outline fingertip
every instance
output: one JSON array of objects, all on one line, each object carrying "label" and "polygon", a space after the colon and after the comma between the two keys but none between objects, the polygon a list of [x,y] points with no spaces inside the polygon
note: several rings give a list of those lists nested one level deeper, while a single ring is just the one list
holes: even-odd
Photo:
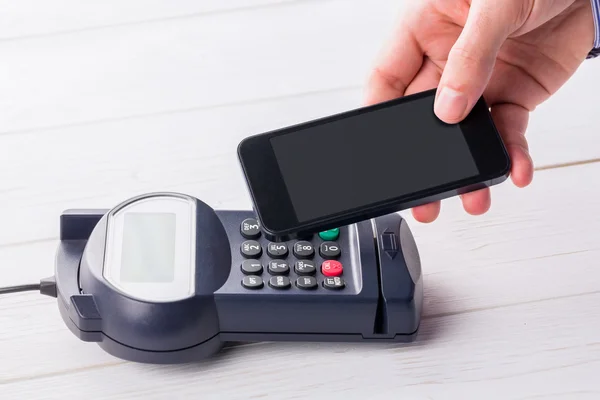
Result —
[{"label": "fingertip", "polygon": [[457,123],[463,120],[469,112],[469,105],[468,96],[461,92],[447,86],[442,86],[437,91],[434,104],[434,112],[439,119],[446,123],[451,124]]},{"label": "fingertip", "polygon": [[461,198],[464,210],[471,215],[481,215],[485,213],[490,210],[491,204],[491,194],[489,188],[485,188],[480,190],[462,195]]},{"label": "fingertip", "polygon": [[523,188],[529,185],[533,181],[534,168],[533,161],[528,151],[519,145],[508,145],[509,151],[512,162],[511,179],[515,185],[520,188]]},{"label": "fingertip", "polygon": [[431,203],[416,207],[412,209],[412,213],[414,218],[419,222],[424,223],[430,223],[436,220],[439,215],[442,203],[438,202]]}]

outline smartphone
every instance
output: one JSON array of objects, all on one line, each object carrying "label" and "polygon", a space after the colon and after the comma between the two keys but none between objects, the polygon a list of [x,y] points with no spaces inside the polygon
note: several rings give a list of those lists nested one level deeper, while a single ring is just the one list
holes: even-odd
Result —
[{"label": "smartphone", "polygon": [[488,107],[483,98],[479,99],[472,111],[461,123],[447,125],[434,114],[435,89],[276,130],[248,137],[238,145],[238,155],[257,217],[264,232],[275,237],[287,239],[339,227],[501,183],[508,177],[511,164],[506,148],[494,124]]}]

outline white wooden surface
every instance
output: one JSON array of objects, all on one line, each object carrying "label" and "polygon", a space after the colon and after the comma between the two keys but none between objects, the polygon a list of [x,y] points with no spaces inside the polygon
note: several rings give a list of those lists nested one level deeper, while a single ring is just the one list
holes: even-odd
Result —
[{"label": "white wooden surface", "polygon": [[[0,286],[33,282],[52,273],[59,212],[69,207],[109,207],[128,196],[154,190],[177,190],[196,195],[216,208],[246,208],[250,205],[234,155],[237,142],[248,135],[359,106],[366,76],[402,5],[396,0],[305,0],[151,1],[0,0]],[[590,60],[557,95],[533,113],[528,136],[538,171],[530,188],[518,190],[508,183],[493,189],[492,211],[481,217],[466,216],[455,199],[444,203],[441,218],[431,226],[411,222],[424,261],[426,306],[422,334],[417,342],[409,346],[338,344],[256,344],[229,350],[215,362],[181,366],[152,366],[132,364],[110,357],[94,345],[80,342],[62,325],[54,300],[30,293],[0,297],[0,400],[85,398],[100,399],[222,398],[439,399],[600,399],[600,211],[600,130],[597,126],[600,63]]]}]

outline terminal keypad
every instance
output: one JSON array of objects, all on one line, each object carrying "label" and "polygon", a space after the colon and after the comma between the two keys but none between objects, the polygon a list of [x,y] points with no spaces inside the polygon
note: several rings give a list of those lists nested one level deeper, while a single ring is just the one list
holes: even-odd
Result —
[{"label": "terminal keypad", "polygon": [[[244,275],[241,286],[249,290],[259,290],[268,287],[282,291],[296,289],[305,291],[326,290],[338,291],[344,289],[346,285],[343,275],[344,267],[339,259],[344,250],[338,240],[343,231],[339,229],[332,229],[313,236],[310,240],[302,239],[286,242],[269,242],[263,246],[258,240],[261,235],[258,220],[251,218],[246,218],[240,224],[239,230],[241,242],[240,251],[244,259],[240,267]],[[318,255],[320,259],[316,261]]]}]

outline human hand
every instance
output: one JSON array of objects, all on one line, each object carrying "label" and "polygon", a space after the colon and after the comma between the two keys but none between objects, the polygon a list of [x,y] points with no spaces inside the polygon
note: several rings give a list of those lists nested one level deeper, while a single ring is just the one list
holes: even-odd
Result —
[{"label": "human hand", "polygon": [[[448,123],[460,122],[468,113],[482,94],[491,109],[492,117],[503,139],[512,162],[511,179],[517,187],[526,187],[533,178],[533,165],[525,135],[530,112],[557,91],[572,75],[584,60],[594,44],[594,25],[590,0],[423,0],[414,2],[403,15],[392,40],[371,74],[367,88],[367,103],[372,104],[437,87],[436,101],[434,109],[437,117]],[[485,213],[491,205],[490,188],[469,193],[461,196],[463,207],[470,214],[477,215]],[[435,221],[440,211],[440,201],[413,208],[413,214],[416,220],[423,222]]]}]

